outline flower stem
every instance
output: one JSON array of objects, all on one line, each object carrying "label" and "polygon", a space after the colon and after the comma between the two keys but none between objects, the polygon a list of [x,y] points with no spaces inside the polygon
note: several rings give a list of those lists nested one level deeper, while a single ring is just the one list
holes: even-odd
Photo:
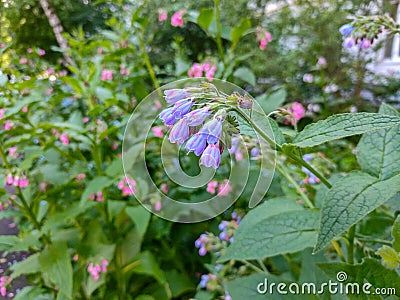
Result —
[{"label": "flower stem", "polygon": [[226,62],[225,61],[224,52],[222,44],[221,33],[220,12],[219,6],[220,2],[219,0],[218,0],[214,0],[214,6],[216,22],[217,31],[216,34],[216,41],[219,54],[222,61],[225,67]]},{"label": "flower stem", "polygon": [[354,245],[355,233],[356,225],[353,225],[349,228],[348,233],[348,240],[347,253],[348,257],[347,258],[347,262],[350,264],[354,264]]},{"label": "flower stem", "polygon": [[147,54],[145,45],[143,39],[143,32],[142,32],[138,35],[140,47],[142,52],[142,56],[144,60],[145,64],[147,68],[151,79],[155,88],[159,90],[160,86],[157,79],[153,68],[150,61],[148,54]]}]

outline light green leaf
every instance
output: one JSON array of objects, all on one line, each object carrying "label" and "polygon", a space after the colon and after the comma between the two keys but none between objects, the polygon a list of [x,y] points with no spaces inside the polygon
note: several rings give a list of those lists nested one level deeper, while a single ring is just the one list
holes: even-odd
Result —
[{"label": "light green leaf", "polygon": [[98,100],[104,101],[108,99],[109,99],[113,98],[113,94],[112,91],[106,88],[98,86],[97,88],[96,86],[96,96],[100,99]]},{"label": "light green leaf", "polygon": [[232,29],[231,34],[232,45],[236,45],[239,41],[241,37],[245,34],[247,30],[251,28],[251,23],[250,19],[246,18],[245,18],[241,20],[240,24],[236,26]]},{"label": "light green leaf", "polygon": [[345,231],[360,220],[369,213],[384,203],[400,191],[400,175],[395,176],[387,180],[382,181],[365,173],[359,172],[352,172],[345,177],[338,180],[328,192],[321,211],[321,220],[320,231],[317,244],[314,250],[316,252],[320,250],[325,246],[333,239]]},{"label": "light green leaf", "polygon": [[111,178],[103,176],[98,176],[100,177],[96,177],[91,181],[89,182],[85,190],[82,195],[81,199],[81,203],[87,200],[91,194],[95,193],[109,186],[114,182]]},{"label": "light green leaf", "polygon": [[376,254],[382,257],[382,264],[389,269],[393,269],[392,270],[396,269],[400,262],[400,254],[393,249],[393,248],[386,245],[384,245],[376,251]]},{"label": "light green leaf", "polygon": [[280,88],[276,90],[269,94],[266,93],[259,96],[256,99],[266,114],[268,114],[275,110],[285,102],[287,95],[286,89],[284,88]]},{"label": "light green leaf", "polygon": [[252,71],[249,68],[245,67],[241,67],[237,69],[236,69],[232,76],[234,76],[254,86],[256,85],[256,77]]},{"label": "light green leaf", "polygon": [[352,113],[338,114],[328,117],[328,118],[306,126],[295,138],[293,142],[296,145],[300,147],[311,147],[330,141],[350,136],[398,126],[400,125],[400,117],[385,115],[374,113],[366,113]]},{"label": "light green leaf", "polygon": [[44,289],[36,286],[35,287],[31,286],[28,286],[23,288],[20,292],[15,295],[14,300],[54,300],[54,295],[49,293]]},{"label": "light green leaf", "polygon": [[[380,130],[364,134],[360,140],[357,147],[357,159],[363,171],[364,171],[383,180],[387,179],[395,175],[400,173],[400,126],[396,126],[394,127]],[[394,116],[400,116],[400,114],[392,107],[386,104],[382,104],[378,113]]]},{"label": "light green leaf", "polygon": [[31,274],[36,273],[41,271],[41,267],[39,263],[39,253],[36,253],[29,256],[29,257],[22,261],[18,262],[10,267],[10,269],[12,272],[11,277],[14,279],[18,277],[23,274]]},{"label": "light green leaf", "polygon": [[113,178],[121,176],[124,174],[123,169],[122,160],[119,158],[111,162],[111,163],[107,168],[104,173],[108,176]]},{"label": "light green leaf", "polygon": [[393,245],[394,249],[398,252],[400,252],[400,215],[398,215],[393,225],[392,231],[392,235],[394,239],[393,241]]},{"label": "light green leaf", "polygon": [[274,256],[276,255],[296,252],[315,245],[317,234],[319,215],[319,211],[306,210],[292,200],[284,198],[276,198],[265,202],[249,212],[242,221],[235,233],[234,239],[234,243],[229,246],[225,254],[218,260],[221,262],[233,259],[237,260],[242,259],[256,259]]},{"label": "light green leaf", "polygon": [[212,8],[202,8],[200,11],[199,15],[197,18],[197,24],[207,31],[210,26],[214,16],[214,9]]},{"label": "light green leaf", "polygon": [[[340,272],[345,272],[347,276],[347,280],[342,283],[358,283],[360,287],[360,294],[353,293],[353,295],[348,294],[350,299],[369,299],[369,296],[372,296],[374,292],[374,288],[395,288],[398,292],[400,289],[400,277],[395,271],[386,269],[377,259],[365,258],[361,264],[350,265],[345,263],[322,263],[317,265],[334,281],[337,282],[337,274]],[[368,283],[373,286],[369,289],[372,295],[367,295],[362,292],[363,283]]]},{"label": "light green leaf", "polygon": [[57,299],[72,299],[73,278],[73,274],[70,255],[69,255],[67,247],[65,243],[54,243],[47,246],[40,254],[39,258],[39,262],[43,272],[47,275],[48,279],[54,283],[59,289],[58,295]]},{"label": "light green leaf", "polygon": [[0,251],[6,251],[13,246],[18,243],[19,240],[16,236],[12,235],[3,235],[1,236],[0,237]]},{"label": "light green leaf", "polygon": [[126,208],[126,211],[130,218],[132,219],[136,226],[141,237],[143,237],[147,229],[151,216],[150,212],[146,210],[143,206],[139,205],[140,206],[130,207]]}]

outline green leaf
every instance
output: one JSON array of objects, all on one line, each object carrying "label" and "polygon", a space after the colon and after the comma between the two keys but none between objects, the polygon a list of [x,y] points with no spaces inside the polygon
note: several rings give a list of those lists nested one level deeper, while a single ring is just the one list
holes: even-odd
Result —
[{"label": "green leaf", "polygon": [[4,235],[0,236],[0,251],[6,251],[13,246],[18,243],[19,240],[18,237],[17,237],[13,235]]},{"label": "green leaf", "polygon": [[374,113],[366,113],[351,113],[339,114],[328,117],[328,118],[306,126],[294,139],[293,143],[301,147],[312,147],[330,141],[350,136],[398,126],[400,125],[400,117],[385,115]]},{"label": "green leaf", "polygon": [[[374,288],[396,288],[397,294],[400,289],[400,277],[395,271],[386,269],[377,259],[365,258],[361,264],[352,265],[344,263],[329,263],[317,264],[333,281],[337,282],[337,274],[340,272],[345,272],[347,276],[347,280],[343,282],[344,286],[347,283],[358,283],[360,288],[360,294],[348,295],[351,299],[367,299],[374,294]],[[363,285],[368,283],[373,286],[369,290],[372,295],[367,295],[362,292]]]},{"label": "green leaf", "polygon": [[14,300],[54,300],[54,295],[49,293],[45,289],[35,286],[36,287],[30,286],[28,286],[23,288],[20,292],[15,295]]},{"label": "green leaf", "polygon": [[141,253],[136,257],[139,261],[139,263],[133,270],[134,273],[143,274],[149,275],[154,277],[160,284],[162,284],[166,283],[166,279],[164,274],[162,270],[160,268],[152,253],[148,251],[146,251]]},{"label": "green leaf", "polygon": [[147,229],[151,216],[150,212],[146,210],[143,206],[139,205],[140,206],[130,207],[126,208],[126,211],[130,218],[132,219],[136,226],[141,237],[143,237]]},{"label": "green leaf", "polygon": [[315,245],[317,234],[319,215],[319,211],[306,210],[292,200],[284,198],[275,198],[267,201],[249,212],[242,221],[235,233],[235,238],[234,243],[229,246],[226,252],[218,261],[221,262],[233,259],[237,260],[242,259],[258,259],[277,255],[296,252]]},{"label": "green leaf", "polygon": [[113,94],[112,91],[106,88],[98,86],[97,88],[96,86],[96,96],[100,99],[98,100],[104,101],[108,99],[109,99],[113,98]]},{"label": "green leaf", "polygon": [[47,275],[48,279],[54,283],[59,289],[58,295],[57,299],[72,299],[73,278],[73,274],[70,255],[69,255],[67,247],[65,243],[54,243],[47,246],[40,254],[39,258],[39,262],[43,272]]},{"label": "green leaf", "polygon": [[124,174],[123,169],[122,160],[119,158],[118,158],[111,162],[111,163],[107,168],[104,173],[108,176],[113,178],[121,176]]},{"label": "green leaf", "polygon": [[287,95],[286,89],[283,87],[276,90],[269,94],[266,93],[262,95],[257,97],[256,99],[267,115],[275,110],[285,102]]},{"label": "green leaf", "polygon": [[400,254],[393,249],[393,248],[386,245],[384,245],[376,251],[376,254],[382,257],[382,264],[389,269],[393,269],[392,270],[396,269],[400,262]]},{"label": "green leaf", "polygon": [[100,177],[96,177],[91,181],[89,182],[86,188],[81,197],[81,202],[83,202],[87,200],[91,194],[95,193],[109,186],[114,182],[111,178],[103,176],[98,176]]},{"label": "green leaf", "polygon": [[173,271],[166,271],[165,274],[168,283],[172,293],[172,296],[175,298],[186,292],[192,291],[196,288],[195,287],[189,278],[183,274],[175,270],[171,270]]},{"label": "green leaf", "polygon": [[82,85],[80,81],[77,79],[73,77],[69,76],[66,76],[62,78],[63,81],[71,86],[77,94],[76,96],[79,98],[82,96],[84,90]]},{"label": "green leaf", "polygon": [[321,212],[321,220],[320,231],[317,244],[314,250],[316,252],[320,250],[325,246],[333,239],[345,231],[360,220],[369,213],[384,203],[397,193],[400,189],[400,174],[385,181],[382,181],[365,173],[356,171],[349,174],[345,177],[338,180],[328,192],[325,199]]},{"label": "green leaf", "polygon": [[393,244],[394,249],[398,252],[400,252],[400,215],[398,215],[393,225],[392,231],[392,235],[394,239],[392,244]]},{"label": "green leaf", "polygon": [[36,273],[41,271],[41,267],[39,263],[39,253],[36,253],[29,256],[29,257],[22,261],[18,262],[10,267],[10,269],[12,272],[11,277],[14,279],[18,277],[23,274],[31,274]]},{"label": "green leaf", "polygon": [[199,15],[197,18],[197,24],[207,31],[210,26],[214,16],[214,9],[212,8],[202,8],[200,11]]},{"label": "green leaf", "polygon": [[237,69],[236,69],[232,76],[234,76],[254,86],[256,85],[256,77],[253,72],[249,68],[245,67],[241,67]]},{"label": "green leaf", "polygon": [[245,18],[241,20],[240,24],[236,26],[232,29],[231,34],[232,45],[236,45],[239,41],[241,37],[245,34],[247,30],[251,28],[251,23],[250,19],[246,18]]},{"label": "green leaf", "polygon": [[[384,180],[400,173],[400,126],[396,126],[394,127],[380,130],[364,134],[360,140],[357,147],[357,159],[363,171]],[[382,104],[378,113],[394,116],[400,116],[400,114],[392,107],[386,104]]]}]

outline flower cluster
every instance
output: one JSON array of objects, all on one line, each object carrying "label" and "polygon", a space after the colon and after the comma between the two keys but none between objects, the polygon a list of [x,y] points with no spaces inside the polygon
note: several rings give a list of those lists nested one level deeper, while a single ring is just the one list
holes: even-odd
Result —
[{"label": "flower cluster", "polygon": [[158,21],[161,22],[165,21],[168,17],[168,15],[166,11],[160,8],[158,11]]},{"label": "flower cluster", "polygon": [[118,190],[119,188],[122,192],[122,194],[125,198],[125,196],[132,195],[135,191],[136,181],[127,177],[126,176],[123,180],[119,181],[118,186]]},{"label": "flower cluster", "polygon": [[350,24],[346,24],[342,26],[341,26],[339,30],[340,32],[344,37],[345,38],[343,44],[344,47],[349,48],[353,47],[355,45],[359,45],[361,49],[366,49],[370,48],[374,41],[375,37],[371,37],[366,34],[362,34],[356,30],[354,26]]},{"label": "flower cluster", "polygon": [[220,252],[226,248],[228,244],[233,243],[234,239],[233,237],[234,233],[241,221],[241,217],[234,211],[231,216],[233,220],[229,221],[224,220],[220,223],[218,227],[220,231],[218,237],[211,233],[205,233],[201,234],[199,238],[195,242],[195,247],[200,250],[198,252],[200,256],[205,256],[208,252],[212,252],[218,255],[223,254]]},{"label": "flower cluster", "polygon": [[263,30],[263,28],[259,26],[257,28],[257,39],[259,42],[259,46],[260,50],[265,50],[267,45],[272,41],[272,37],[270,32]]},{"label": "flower cluster", "polygon": [[87,269],[93,279],[93,280],[97,281],[100,277],[101,273],[106,273],[107,271],[107,267],[109,263],[106,259],[104,259],[101,261],[101,265],[97,264],[90,263]]},{"label": "flower cluster", "polygon": [[285,123],[287,124],[291,124],[292,126],[305,116],[305,109],[302,105],[302,104],[298,102],[295,102],[291,104],[291,107],[287,108],[287,113]]},{"label": "flower cluster", "polygon": [[113,74],[112,71],[107,69],[103,69],[101,75],[100,79],[103,81],[110,80],[114,79],[113,78]]},{"label": "flower cluster", "polygon": [[[314,175],[311,171],[304,167],[302,167],[302,171],[308,176],[302,181],[306,184],[308,184],[312,185],[320,182],[320,179]],[[312,159],[312,155],[310,154],[305,154],[303,157],[304,161],[308,162]]]},{"label": "flower cluster", "polygon": [[197,77],[201,77],[205,76],[207,79],[211,81],[214,78],[215,72],[217,68],[215,65],[212,65],[208,62],[202,64],[198,63],[194,63],[190,69],[188,71],[188,76],[192,78]]},{"label": "flower cluster", "polygon": [[242,108],[251,108],[252,103],[250,97],[242,97],[238,94],[227,95],[217,90],[215,86],[209,83],[203,83],[201,87],[165,90],[164,93],[166,102],[173,105],[165,109],[160,113],[159,118],[168,126],[172,126],[169,135],[170,142],[181,145],[186,142],[185,149],[189,152],[193,152],[196,156],[200,156],[200,164],[209,167],[218,168],[220,164],[221,156],[225,146],[231,149],[231,137],[239,132],[235,118],[227,114],[227,110],[238,106]]},{"label": "flower cluster", "polygon": [[12,280],[12,278],[8,276],[1,276],[0,279],[0,294],[3,298],[4,297],[7,295],[7,287],[11,284]]},{"label": "flower cluster", "polygon": [[90,193],[89,199],[93,201],[96,200],[98,202],[102,202],[104,201],[104,197],[103,196],[102,191],[98,191],[98,192],[91,194]]},{"label": "flower cluster", "polygon": [[229,181],[228,179],[225,179],[223,183],[219,183],[216,181],[210,181],[207,185],[206,191],[210,193],[211,194],[215,194],[216,192],[218,196],[226,196],[232,191],[232,187],[230,186]]},{"label": "flower cluster", "polygon": [[6,185],[10,186],[12,185],[16,187],[19,186],[20,188],[24,188],[28,186],[30,182],[25,175],[23,175],[20,177],[17,175],[13,176],[12,174],[8,174],[6,178]]},{"label": "flower cluster", "polygon": [[171,25],[175,27],[182,27],[184,25],[183,16],[186,13],[185,10],[179,10],[172,15],[171,20]]}]

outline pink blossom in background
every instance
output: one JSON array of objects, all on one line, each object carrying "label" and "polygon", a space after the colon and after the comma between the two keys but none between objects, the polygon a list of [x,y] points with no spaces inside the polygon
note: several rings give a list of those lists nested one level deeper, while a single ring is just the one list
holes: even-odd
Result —
[{"label": "pink blossom in background", "polygon": [[27,54],[28,52],[29,54],[33,52],[32,48],[28,48],[27,50]]},{"label": "pink blossom in background", "polygon": [[[188,76],[192,78],[195,77],[202,77],[204,76],[211,81],[214,77],[217,67],[208,62],[202,64],[198,63],[194,63],[190,69],[188,71]],[[204,75],[203,73],[204,71]]]},{"label": "pink blossom in background", "polygon": [[28,111],[28,107],[27,106],[23,106],[25,107],[22,107],[21,111],[24,113],[26,113]]},{"label": "pink blossom in background", "polygon": [[120,67],[120,74],[123,75],[129,75],[130,73],[126,68],[124,64],[123,63]]},{"label": "pink blossom in background", "polygon": [[112,151],[113,150],[117,150],[119,146],[118,142],[114,141],[111,146]]},{"label": "pink blossom in background", "polygon": [[22,188],[24,188],[28,186],[30,182],[25,175],[22,175],[22,176],[19,182],[19,186]]},{"label": "pink blossom in background", "polygon": [[309,73],[303,75],[303,81],[307,83],[312,83],[314,78],[313,79],[313,75],[311,74],[307,74]]},{"label": "pink blossom in background", "polygon": [[39,188],[42,192],[46,192],[47,184],[46,182],[40,182],[39,184]]},{"label": "pink blossom in background", "polygon": [[89,120],[89,118],[88,117],[84,117],[82,120],[83,123],[87,123]]},{"label": "pink blossom in background", "polygon": [[61,134],[60,138],[59,138],[62,143],[62,144],[67,145],[69,144],[69,140],[67,134],[63,133],[64,134]]},{"label": "pink blossom in background", "polygon": [[163,183],[164,184],[161,184],[160,188],[163,193],[167,194],[168,192],[168,188],[167,184]]},{"label": "pink blossom in background", "polygon": [[39,56],[44,56],[46,54],[45,50],[41,49],[39,49],[38,52]]},{"label": "pink blossom in background", "polygon": [[126,176],[123,180],[119,181],[118,185],[117,186],[122,192],[122,196],[126,196],[131,195],[135,192],[136,181],[127,177]]},{"label": "pink blossom in background", "polygon": [[55,136],[57,137],[61,134],[60,133],[57,129],[53,128],[49,131]]},{"label": "pink blossom in background", "polygon": [[100,79],[103,81],[108,80],[112,80],[113,78],[112,71],[107,69],[103,69],[101,75]]},{"label": "pink blossom in background", "polygon": [[185,11],[183,10],[179,10],[172,15],[171,20],[171,25],[175,27],[182,27],[184,24],[183,20],[183,16],[185,13]]},{"label": "pink blossom in background", "polygon": [[50,87],[50,89],[49,87],[46,91],[46,95],[49,96],[53,93],[54,89]]},{"label": "pink blossom in background", "polygon": [[7,120],[6,119],[4,129],[7,131],[12,129],[13,125],[13,123],[11,121]]},{"label": "pink blossom in background", "polygon": [[89,264],[87,268],[87,270],[90,274],[92,278],[96,281],[100,278],[100,273],[106,273],[108,264],[109,264],[107,260],[103,259],[101,263],[101,265],[97,264],[95,265],[92,263]]},{"label": "pink blossom in background", "polygon": [[168,17],[168,15],[166,11],[160,8],[158,11],[158,21],[161,22],[165,21]]},{"label": "pink blossom in background", "polygon": [[6,47],[6,44],[4,43],[0,43],[0,49],[2,49]]},{"label": "pink blossom in background", "polygon": [[327,65],[327,61],[325,57],[319,57],[317,62],[317,66],[320,67],[326,67]]},{"label": "pink blossom in background", "polygon": [[22,58],[19,60],[19,64],[26,64],[28,62],[27,58]]},{"label": "pink blossom in background", "polygon": [[63,77],[67,75],[68,74],[67,70],[62,70],[58,72],[58,75],[61,77]]},{"label": "pink blossom in background", "polygon": [[162,205],[160,201],[157,201],[154,206],[154,210],[156,211],[160,211],[162,209]]},{"label": "pink blossom in background", "polygon": [[239,151],[235,152],[235,159],[236,161],[240,161],[243,160],[243,153]]},{"label": "pink blossom in background", "polygon": [[50,69],[47,69],[46,73],[47,71],[47,74],[51,75],[55,73],[55,70],[52,68],[48,68]]},{"label": "pink blossom in background", "polygon": [[79,260],[79,255],[77,254],[75,254],[72,259],[72,260],[76,262],[77,261]]},{"label": "pink blossom in background", "polygon": [[270,33],[271,32],[265,32],[264,37],[263,36],[260,40],[260,42],[259,46],[260,50],[265,50],[267,45],[272,41],[272,37]]},{"label": "pink blossom in background", "polygon": [[76,181],[78,181],[78,182],[84,179],[85,177],[86,179],[86,175],[83,173],[81,173],[76,176]]},{"label": "pink blossom in background", "polygon": [[232,188],[229,183],[229,180],[225,179],[223,184],[220,184],[218,188],[218,196],[225,196],[229,194],[232,190]]},{"label": "pink blossom in background", "polygon": [[95,194],[90,194],[89,197],[90,200],[95,200]]},{"label": "pink blossom in background", "polygon": [[152,127],[152,130],[155,137],[162,138],[163,136],[163,128],[159,126],[156,126]]},{"label": "pink blossom in background", "polygon": [[103,196],[102,191],[98,191],[96,194],[96,199],[98,202],[102,202],[104,201],[104,197]]},{"label": "pink blossom in background", "polygon": [[162,107],[161,103],[157,100],[155,102],[155,108],[158,110],[162,108]]},{"label": "pink blossom in background", "polygon": [[9,156],[10,156],[14,158],[18,158],[20,156],[15,152],[17,151],[17,147],[15,146],[8,149],[8,151]]},{"label": "pink blossom in background", "polygon": [[6,178],[6,185],[12,185],[13,181],[13,177],[12,174],[8,174]]},{"label": "pink blossom in background", "polygon": [[4,118],[4,117],[6,110],[7,109],[3,108],[1,109],[0,110],[0,119]]},{"label": "pink blossom in background", "polygon": [[288,108],[287,111],[292,114],[293,114],[293,117],[288,115],[287,117],[286,115],[286,119],[285,123],[287,124],[290,123],[292,126],[305,116],[305,108],[300,103],[296,102],[294,102],[291,107],[292,108]]},{"label": "pink blossom in background", "polygon": [[101,55],[103,53],[103,49],[101,48],[97,48],[97,54]]},{"label": "pink blossom in background", "polygon": [[211,194],[215,194],[216,193],[216,189],[218,185],[218,182],[216,181],[210,181],[207,185],[206,191]]}]

